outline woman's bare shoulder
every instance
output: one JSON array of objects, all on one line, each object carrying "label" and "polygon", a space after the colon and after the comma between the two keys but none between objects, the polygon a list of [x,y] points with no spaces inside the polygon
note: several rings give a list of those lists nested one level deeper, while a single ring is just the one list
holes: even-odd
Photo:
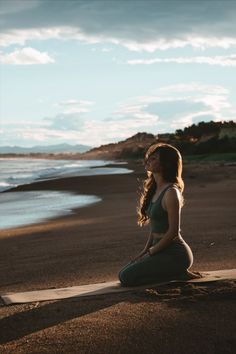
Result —
[{"label": "woman's bare shoulder", "polygon": [[181,193],[177,186],[174,185],[169,188],[168,189],[165,194],[165,201],[171,201],[169,202],[174,201],[180,201],[181,199]]},{"label": "woman's bare shoulder", "polygon": [[170,186],[167,190],[165,194],[168,196],[168,195],[171,196],[180,196],[181,194],[180,190],[179,189],[176,185],[172,185],[174,186]]}]

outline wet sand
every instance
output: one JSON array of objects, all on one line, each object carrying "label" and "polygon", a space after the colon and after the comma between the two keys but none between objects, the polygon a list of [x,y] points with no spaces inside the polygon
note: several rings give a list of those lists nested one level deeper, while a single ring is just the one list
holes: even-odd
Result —
[{"label": "wet sand", "polygon": [[[214,354],[235,353],[236,349],[235,323],[236,313],[235,303],[236,295],[236,281],[225,281],[202,286],[187,284],[145,289],[126,294],[117,294],[87,298],[0,307],[0,353],[96,353],[100,354],[121,353],[210,353]],[[17,191],[34,190],[57,190],[96,195],[103,198],[103,202],[75,210],[75,214],[50,220],[45,223],[0,231],[0,268],[1,274],[0,293],[12,292],[78,285],[113,280],[117,279],[118,270],[143,248],[148,234],[148,227],[142,228],[137,227],[135,210],[138,197],[137,191],[139,184],[138,179],[143,177],[143,167],[134,163],[128,166],[136,171],[132,174],[65,178],[18,187]],[[191,164],[184,166],[184,172],[186,187],[182,221],[182,236],[193,250],[194,262],[192,269],[198,271],[236,268],[235,199],[236,185],[235,166],[212,164]]]}]

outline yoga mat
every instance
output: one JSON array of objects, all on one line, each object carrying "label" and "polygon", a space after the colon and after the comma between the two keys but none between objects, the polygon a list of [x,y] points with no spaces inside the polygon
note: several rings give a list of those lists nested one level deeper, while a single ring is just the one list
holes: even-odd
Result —
[{"label": "yoga mat", "polygon": [[177,282],[175,283],[205,283],[214,281],[227,280],[236,280],[236,269],[224,269],[226,270],[209,271],[205,271],[200,273],[204,276],[201,278],[189,280],[174,280],[134,287],[122,287],[119,281],[114,281],[99,283],[84,285],[63,288],[51,289],[40,290],[16,293],[12,293],[2,294],[1,298],[6,305],[21,303],[37,302],[41,301],[54,300],[66,299],[67,298],[99,295],[132,291],[137,289],[141,289],[161,285]]}]

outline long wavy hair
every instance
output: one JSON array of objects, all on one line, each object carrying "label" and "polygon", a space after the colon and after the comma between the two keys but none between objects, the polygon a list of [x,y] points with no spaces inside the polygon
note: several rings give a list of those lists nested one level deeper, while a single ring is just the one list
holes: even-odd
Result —
[{"label": "long wavy hair", "polygon": [[[182,199],[182,206],[183,204],[183,199],[184,183],[182,177],[182,158],[180,152],[173,146],[168,144],[162,143],[157,143],[150,146],[145,154],[144,162],[146,162],[151,155],[158,153],[160,157],[159,162],[160,160],[161,173],[163,178],[165,182],[173,183],[178,188],[181,193]],[[148,223],[149,219],[146,213],[147,209],[156,190],[156,183],[152,171],[147,171],[147,178],[145,179],[141,188],[142,190],[137,209],[138,217],[138,225],[142,226]]]}]

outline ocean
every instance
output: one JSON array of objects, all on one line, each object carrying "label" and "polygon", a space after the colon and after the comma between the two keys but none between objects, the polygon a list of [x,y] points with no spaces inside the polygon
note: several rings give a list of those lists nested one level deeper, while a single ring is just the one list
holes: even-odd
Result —
[{"label": "ocean", "polygon": [[[33,182],[75,176],[83,176],[115,174],[131,173],[133,171],[121,166],[127,164],[124,162],[120,162],[97,160],[58,160],[44,159],[22,158],[0,158],[0,229],[6,229],[42,222],[54,217],[73,213],[73,209],[102,201],[99,196],[89,195],[80,195],[67,192],[55,191],[47,191],[9,192],[11,188],[25,184],[29,184]],[[110,164],[114,164],[118,167],[109,167]]]}]

